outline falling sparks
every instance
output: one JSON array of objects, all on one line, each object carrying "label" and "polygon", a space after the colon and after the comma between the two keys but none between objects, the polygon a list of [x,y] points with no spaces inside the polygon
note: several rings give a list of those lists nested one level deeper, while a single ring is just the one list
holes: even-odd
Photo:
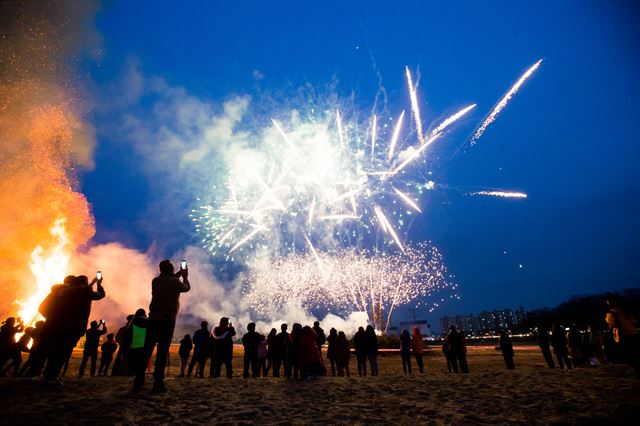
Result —
[{"label": "falling sparks", "polygon": [[445,288],[455,291],[456,285],[451,282],[441,255],[437,248],[427,243],[422,243],[417,246],[406,246],[404,254],[384,255],[377,253],[372,254],[354,250],[343,249],[331,254],[317,252],[309,240],[310,253],[293,253],[277,259],[266,267],[252,270],[246,281],[244,292],[251,306],[263,315],[273,315],[292,302],[308,309],[331,309],[341,313],[360,311],[366,312],[371,322],[379,330],[385,333],[396,308],[418,299],[424,299]]},{"label": "falling sparks", "polygon": [[498,115],[506,106],[510,100],[517,92],[527,79],[535,72],[542,62],[541,58],[523,74],[518,80],[501,99],[496,105],[491,112],[474,133],[470,141],[471,145],[474,145],[484,132],[489,125],[494,122]]}]

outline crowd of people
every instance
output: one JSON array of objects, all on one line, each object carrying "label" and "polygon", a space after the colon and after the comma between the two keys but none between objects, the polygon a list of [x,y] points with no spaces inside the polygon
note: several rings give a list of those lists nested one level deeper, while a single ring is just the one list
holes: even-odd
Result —
[{"label": "crowd of people", "polygon": [[[148,312],[141,308],[128,317],[116,333],[108,333],[105,320],[92,321],[87,328],[92,302],[106,297],[101,275],[90,282],[86,276],[67,276],[62,284],[53,286],[38,310],[45,319],[27,327],[20,318],[9,317],[0,328],[0,374],[35,377],[42,374],[44,384],[62,386],[61,376],[65,374],[73,351],[81,337],[86,336],[78,376],[82,378],[89,362],[89,376],[133,376],[133,391],[137,392],[143,387],[153,352],[157,346],[153,375],[152,393],[162,393],[167,391],[164,381],[181,293],[190,291],[186,263],[177,272],[169,259],[159,263],[160,274],[152,280],[152,296]],[[256,332],[256,323],[249,323],[241,340],[243,348],[242,377],[249,378],[272,376],[296,379],[311,379],[318,376],[350,376],[351,346],[354,352],[358,376],[378,376],[379,341],[373,326],[360,327],[350,343],[344,331],[331,328],[327,336],[317,320],[312,326],[293,323],[290,333],[288,324],[281,324],[279,333],[274,327],[265,335]],[[204,377],[207,364],[209,377],[221,377],[223,365],[226,378],[233,378],[233,354],[236,331],[229,318],[224,317],[211,329],[207,321],[203,321],[193,335],[187,334],[181,339],[178,352],[180,360],[180,377]],[[583,365],[606,362],[603,337],[597,327],[589,327],[586,333],[580,333],[576,326],[565,330],[557,324],[550,328],[540,327],[535,332],[543,356],[549,368],[571,368]],[[605,317],[613,338],[624,358],[638,376],[638,333],[635,319],[623,310],[613,296],[608,301],[610,309]],[[412,374],[412,358],[420,374],[424,372],[425,338],[417,326],[412,333],[405,329],[399,336],[401,362],[404,374]],[[442,350],[451,373],[470,373],[467,361],[467,340],[464,332],[452,325],[443,341]],[[507,369],[515,369],[513,344],[508,330],[501,330],[496,348],[501,352]],[[325,345],[329,371],[325,366],[322,349]],[[26,362],[22,363],[22,353],[29,353]]]}]

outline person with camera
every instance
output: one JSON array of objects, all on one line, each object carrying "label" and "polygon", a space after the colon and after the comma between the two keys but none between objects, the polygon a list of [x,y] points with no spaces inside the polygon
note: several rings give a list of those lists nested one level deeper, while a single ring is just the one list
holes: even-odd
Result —
[{"label": "person with camera", "polygon": [[190,290],[190,286],[186,261],[182,261],[180,270],[175,274],[173,263],[167,259],[160,262],[159,267],[160,274],[152,280],[152,297],[149,309],[149,315],[146,332],[145,345],[146,358],[150,358],[157,344],[157,349],[153,376],[154,380],[152,393],[166,393],[167,389],[164,383],[164,376],[169,349],[173,335],[177,315],[180,306],[179,301],[180,294]]},{"label": "person with camera", "polygon": [[83,357],[80,365],[78,377],[81,378],[84,376],[84,371],[88,360],[91,359],[90,376],[94,377],[97,365],[98,351],[101,336],[107,333],[106,323],[102,318],[99,323],[95,320],[91,322],[90,327],[86,332],[85,339],[85,343],[83,351]]}]

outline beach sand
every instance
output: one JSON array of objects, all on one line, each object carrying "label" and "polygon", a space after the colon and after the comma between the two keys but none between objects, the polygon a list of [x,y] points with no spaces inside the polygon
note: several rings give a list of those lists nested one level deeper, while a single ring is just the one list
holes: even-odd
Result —
[{"label": "beach sand", "polygon": [[[150,395],[151,375],[141,394],[131,394],[131,378],[91,377],[76,378],[80,352],[75,353],[62,389],[48,389],[39,380],[0,378],[0,424],[114,424],[189,424],[194,423],[259,424],[383,424],[603,424],[635,423],[640,413],[640,387],[626,366],[610,365],[569,370],[547,369],[538,350],[516,349],[516,370],[506,371],[500,353],[491,349],[470,349],[468,359],[471,373],[467,375],[447,373],[443,355],[435,347],[425,359],[425,374],[403,375],[399,354],[382,355],[379,359],[380,376],[376,377],[352,378],[327,377],[297,382],[280,378],[241,379],[242,359],[234,357],[234,379],[177,378],[177,356],[173,355],[166,382],[170,392],[163,395]],[[351,371],[355,370],[355,360],[352,356]]]}]

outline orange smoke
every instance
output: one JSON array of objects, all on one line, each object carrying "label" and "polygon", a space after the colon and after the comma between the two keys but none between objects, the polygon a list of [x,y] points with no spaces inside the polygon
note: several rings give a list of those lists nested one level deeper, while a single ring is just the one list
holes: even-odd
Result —
[{"label": "orange smoke", "polygon": [[[90,29],[95,9],[93,2],[79,3],[78,11],[71,10],[75,6],[68,2],[50,3],[16,1],[1,3],[0,8],[0,112],[0,192],[3,198],[0,210],[0,292],[0,317],[14,315],[21,308],[13,302],[25,299],[36,292],[37,283],[30,270],[34,248],[41,246],[41,256],[46,256],[59,245],[59,235],[49,232],[59,219],[64,219],[65,234],[68,239],[67,253],[71,254],[74,248],[88,241],[94,235],[94,224],[89,204],[84,196],[78,191],[77,173],[79,168],[92,168],[95,139],[93,127],[85,122],[81,90],[75,79],[71,58],[82,50],[80,40],[91,39]],[[52,276],[50,285],[60,278]]]}]

